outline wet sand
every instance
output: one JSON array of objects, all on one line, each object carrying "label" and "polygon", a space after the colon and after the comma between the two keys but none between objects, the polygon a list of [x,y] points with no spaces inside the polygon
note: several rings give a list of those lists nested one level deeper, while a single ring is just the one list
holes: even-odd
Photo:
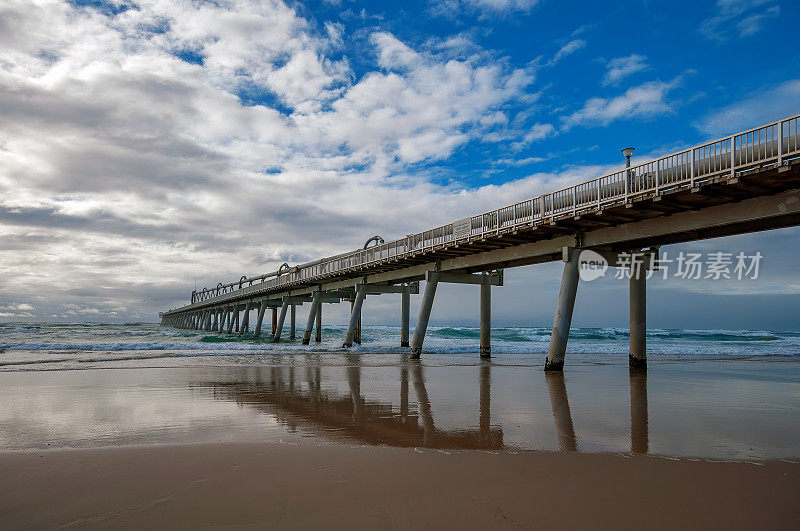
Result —
[{"label": "wet sand", "polygon": [[513,527],[555,529],[796,528],[800,521],[800,464],[784,462],[746,463],[673,460],[656,457],[544,452],[498,453],[399,448],[265,444],[196,445],[73,450],[0,454],[0,520],[6,528],[92,527],[179,528],[218,527],[226,528],[485,529]]},{"label": "wet sand", "polygon": [[520,365],[517,356],[495,356],[491,363],[445,364],[450,358],[429,356],[423,365],[390,356],[273,356],[263,359],[260,366],[95,369],[84,370],[0,372],[0,451],[142,445],[260,442],[301,442],[455,449],[568,451],[654,454],[666,456],[741,460],[800,459],[800,361],[759,360],[652,363],[647,374],[629,374],[624,358],[618,364],[570,366],[563,375],[543,373],[540,365]]},{"label": "wet sand", "polygon": [[507,527],[562,528],[796,528],[800,521],[800,362],[775,359],[651,363],[647,374],[629,373],[625,361],[571,366],[564,375],[543,373],[540,365],[520,364],[517,356],[453,363],[452,358],[431,356],[422,364],[398,356],[333,355],[267,356],[254,365],[0,372],[0,528],[94,527],[179,528],[213,527],[331,528],[449,528],[480,529]]}]

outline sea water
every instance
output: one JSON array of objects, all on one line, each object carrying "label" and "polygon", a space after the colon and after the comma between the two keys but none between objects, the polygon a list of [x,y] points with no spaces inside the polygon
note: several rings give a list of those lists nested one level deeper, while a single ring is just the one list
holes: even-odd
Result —
[{"label": "sea water", "polygon": [[[296,339],[289,339],[287,326],[279,343],[274,343],[268,333],[257,339],[249,333],[242,336],[209,331],[185,330],[149,323],[108,324],[104,323],[63,324],[59,323],[0,323],[0,370],[69,369],[116,366],[182,366],[209,362],[209,356],[214,365],[257,363],[263,355],[292,354],[306,351],[335,354],[344,350],[341,346],[345,333],[345,326],[327,326],[323,328],[321,343],[301,344],[303,330],[298,328]],[[800,357],[800,332],[773,330],[723,330],[651,329],[646,333],[649,360],[703,360],[732,357]],[[573,328],[570,333],[568,348],[568,364],[627,362],[629,330],[614,328]],[[542,364],[548,348],[551,330],[543,327],[503,327],[491,329],[492,352],[501,356],[504,362]],[[479,346],[479,329],[470,327],[428,327],[424,349],[432,361],[448,364],[473,361]],[[387,326],[367,326],[362,331],[363,342],[349,350],[367,355],[376,363],[381,363],[381,354],[399,354],[408,350],[400,347],[400,328]]]}]

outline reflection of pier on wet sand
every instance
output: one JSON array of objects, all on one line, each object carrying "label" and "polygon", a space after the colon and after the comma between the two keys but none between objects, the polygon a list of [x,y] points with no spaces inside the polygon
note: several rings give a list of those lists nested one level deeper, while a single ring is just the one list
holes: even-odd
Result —
[{"label": "reflection of pier on wet sand", "polygon": [[[476,425],[453,429],[441,429],[436,426],[434,410],[427,392],[423,365],[415,360],[403,360],[398,367],[400,387],[399,402],[373,399],[364,396],[361,387],[362,370],[358,356],[350,355],[344,371],[349,393],[344,393],[324,388],[321,366],[275,366],[257,369],[249,368],[236,369],[225,381],[202,382],[201,387],[213,389],[215,398],[234,401],[239,404],[255,408],[274,417],[291,431],[302,430],[348,438],[361,444],[461,449],[504,449],[502,425],[491,425],[491,378],[492,364],[488,360],[477,366],[479,377],[478,421]],[[579,445],[571,413],[565,377],[562,373],[546,373],[542,376],[546,382],[558,444],[561,451],[577,451]],[[647,376],[646,372],[632,371],[630,375],[630,448],[632,453],[647,453],[649,447],[647,393]],[[414,403],[409,399],[410,387],[414,387]]]},{"label": "reflection of pier on wet sand", "polygon": [[[202,384],[213,388],[215,397],[232,400],[272,415],[291,430],[300,428],[343,436],[363,444],[460,449],[499,449],[503,447],[502,428],[490,426],[490,370],[481,370],[479,416],[478,427],[467,427],[459,429],[441,429],[436,427],[424,379],[423,366],[418,362],[402,364],[400,368],[400,386],[399,409],[392,404],[366,398],[361,393],[361,368],[358,364],[358,358],[350,358],[351,364],[345,371],[350,394],[341,394],[322,388],[322,376],[320,367],[306,367],[301,386],[294,367],[271,367],[258,370],[254,376],[252,370],[240,369],[238,382],[206,382]],[[409,383],[413,386],[417,407],[410,406]]]}]

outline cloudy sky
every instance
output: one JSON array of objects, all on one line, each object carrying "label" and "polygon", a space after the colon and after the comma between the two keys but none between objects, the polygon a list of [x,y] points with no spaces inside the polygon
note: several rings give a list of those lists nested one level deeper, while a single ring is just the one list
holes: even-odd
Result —
[{"label": "cloudy sky", "polygon": [[[796,31],[800,8],[795,2],[772,0],[719,0],[715,2],[557,2],[553,0],[410,0],[402,2],[239,0],[4,0],[0,5],[0,320],[153,321],[157,311],[185,304],[196,281],[199,288],[360,247],[369,236],[397,237],[596,176],[621,165],[620,147],[635,145],[640,159],[658,156],[718,136],[800,112],[800,52],[786,40]],[[760,278],[746,282],[669,279],[650,282],[650,326],[765,327],[796,328],[800,282],[797,276],[797,229],[666,248],[668,252],[693,251],[762,252]],[[506,288],[495,288],[495,324],[550,325],[560,274],[558,263],[509,271]],[[581,288],[576,316],[578,325],[627,325],[625,283],[606,279]],[[433,321],[469,324],[477,318],[477,293],[468,286],[448,286],[440,291]],[[399,301],[390,296],[367,301],[367,322],[396,322]],[[343,321],[342,309],[331,309],[330,320]]]}]

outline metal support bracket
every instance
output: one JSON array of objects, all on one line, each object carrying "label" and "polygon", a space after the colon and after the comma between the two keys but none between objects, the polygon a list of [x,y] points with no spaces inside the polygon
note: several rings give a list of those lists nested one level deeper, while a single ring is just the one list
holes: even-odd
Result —
[{"label": "metal support bracket", "polygon": [[[478,274],[443,272],[437,272],[438,277],[437,278],[439,282],[453,283],[472,284],[479,285],[484,283],[484,278],[486,275],[478,273]],[[499,286],[503,286],[503,270],[497,270],[488,274],[490,285]],[[428,280],[432,272],[426,272],[426,280]]]}]

